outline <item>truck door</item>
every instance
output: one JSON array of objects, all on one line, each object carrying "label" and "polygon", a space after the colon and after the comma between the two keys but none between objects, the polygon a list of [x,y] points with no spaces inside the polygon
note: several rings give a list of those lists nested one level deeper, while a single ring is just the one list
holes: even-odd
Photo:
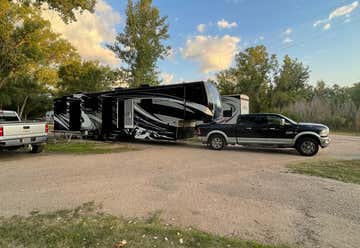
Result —
[{"label": "truck door", "polygon": [[238,138],[237,141],[239,143],[255,143],[259,142],[259,139],[264,138],[264,135],[263,130],[266,125],[266,119],[264,116],[252,115],[244,115],[239,117],[237,127]]},{"label": "truck door", "polygon": [[274,142],[283,144],[291,143],[292,139],[295,135],[295,130],[294,126],[289,123],[285,123],[285,125],[281,125],[281,119],[284,119],[280,116],[274,115],[269,115],[265,118],[267,118],[267,125],[265,130],[263,131],[265,136],[270,139],[274,140]]},{"label": "truck door", "polygon": [[239,141],[243,141],[247,139],[252,137],[254,135],[253,132],[253,128],[254,124],[251,120],[251,116],[247,115],[243,115],[238,117],[236,127],[236,135],[238,139],[238,143]]}]

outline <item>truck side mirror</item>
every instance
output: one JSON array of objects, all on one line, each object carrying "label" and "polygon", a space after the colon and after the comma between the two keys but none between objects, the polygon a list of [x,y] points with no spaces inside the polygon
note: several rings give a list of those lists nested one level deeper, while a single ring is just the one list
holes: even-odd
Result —
[{"label": "truck side mirror", "polygon": [[232,110],[224,110],[223,113],[223,117],[232,117]]},{"label": "truck side mirror", "polygon": [[281,118],[283,119],[280,119],[280,126],[285,126],[286,123],[285,119]]}]

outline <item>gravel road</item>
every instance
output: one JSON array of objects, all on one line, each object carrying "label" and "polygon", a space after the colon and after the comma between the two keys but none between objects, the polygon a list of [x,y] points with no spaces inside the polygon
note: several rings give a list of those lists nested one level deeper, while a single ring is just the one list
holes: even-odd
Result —
[{"label": "gravel road", "polygon": [[[0,153],[0,216],[27,215],[31,210],[49,211],[75,207],[85,202],[92,201],[103,204],[105,211],[118,215],[142,217],[161,209],[166,222],[184,226],[194,226],[203,230],[225,235],[264,242],[289,244],[300,247],[360,247],[360,185],[348,184],[332,180],[305,176],[291,173],[285,168],[285,164],[310,159],[297,155],[293,150],[254,150],[237,147],[230,147],[220,152],[209,150],[202,146],[194,144],[153,144],[139,143],[134,145],[143,150],[101,155],[41,155],[10,153]],[[333,158],[360,158],[360,137],[340,136],[333,136],[333,144],[327,149],[321,150],[316,159]]]}]

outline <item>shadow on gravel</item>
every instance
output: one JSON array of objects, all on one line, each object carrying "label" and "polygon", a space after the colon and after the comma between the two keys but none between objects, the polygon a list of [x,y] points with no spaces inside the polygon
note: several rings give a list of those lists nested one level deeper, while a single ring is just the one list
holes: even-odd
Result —
[{"label": "shadow on gravel", "polygon": [[[163,147],[165,146],[170,147],[177,147],[193,149],[207,150],[211,151],[212,150],[205,145],[198,142],[176,141],[178,142],[170,141],[162,141],[140,140],[134,140],[136,141],[126,142],[127,143],[131,144],[145,145]],[[258,153],[258,154],[262,153],[283,154],[288,155],[299,156],[298,152],[295,149],[277,148],[251,147],[245,147],[237,145],[235,146],[229,146],[225,147],[223,151],[227,151],[234,152],[243,152]],[[221,153],[222,151],[212,151],[215,152]]]},{"label": "shadow on gravel", "polygon": [[35,157],[42,156],[42,153],[36,154],[34,154],[24,150],[11,151],[5,150],[0,151],[0,163],[8,161],[25,159],[27,158],[31,158]]}]

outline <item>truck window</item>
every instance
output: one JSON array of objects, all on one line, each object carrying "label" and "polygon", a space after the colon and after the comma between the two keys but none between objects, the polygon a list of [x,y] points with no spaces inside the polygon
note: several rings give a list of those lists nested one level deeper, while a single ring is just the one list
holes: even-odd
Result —
[{"label": "truck window", "polygon": [[279,126],[281,122],[281,118],[278,116],[267,116],[267,124],[270,125],[275,125]]},{"label": "truck window", "polygon": [[247,115],[243,116],[239,116],[237,124],[241,124],[258,125],[262,125],[267,123],[266,117],[264,116],[256,116]]},{"label": "truck window", "polygon": [[17,116],[13,115],[7,115],[9,116],[4,115],[0,115],[0,123],[11,122],[18,122],[19,120]]}]

